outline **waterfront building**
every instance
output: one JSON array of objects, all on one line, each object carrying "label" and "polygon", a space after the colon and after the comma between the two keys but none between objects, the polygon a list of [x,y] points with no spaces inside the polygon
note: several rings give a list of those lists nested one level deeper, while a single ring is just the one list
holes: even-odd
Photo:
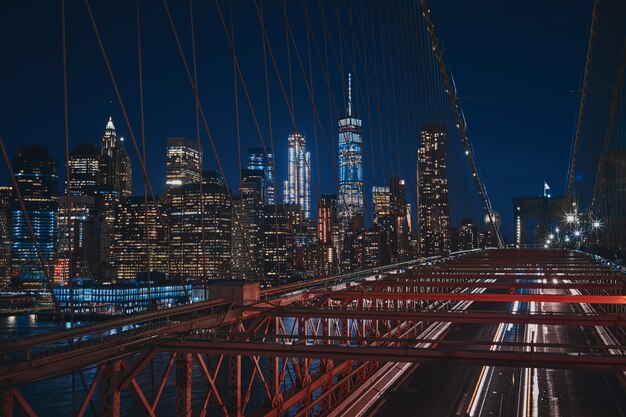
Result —
[{"label": "waterfront building", "polygon": [[179,281],[168,279],[151,279],[149,291],[146,280],[132,280],[121,283],[104,285],[98,284],[95,280],[87,278],[82,278],[73,280],[72,301],[70,305],[70,285],[58,285],[54,287],[54,292],[63,313],[68,314],[73,304],[74,314],[95,316],[124,315],[147,311],[149,307],[153,309],[166,308],[186,303],[188,299],[187,295],[191,293],[191,284],[182,285]]}]

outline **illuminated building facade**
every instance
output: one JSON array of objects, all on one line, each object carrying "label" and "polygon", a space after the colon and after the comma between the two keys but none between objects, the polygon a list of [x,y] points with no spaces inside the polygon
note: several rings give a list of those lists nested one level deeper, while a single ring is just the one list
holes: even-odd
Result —
[{"label": "illuminated building facade", "polygon": [[430,256],[448,253],[450,249],[450,221],[447,170],[446,164],[447,156],[445,126],[438,124],[421,125],[420,142],[418,149],[417,166],[418,198],[418,235],[420,256]]},{"label": "illuminated building facade", "polygon": [[319,243],[323,245],[332,245],[333,241],[332,239],[333,235],[333,227],[337,222],[337,212],[338,208],[337,203],[337,196],[330,194],[324,194],[320,196],[318,207],[317,238]]},{"label": "illuminated building facade", "polygon": [[101,140],[101,150],[99,162],[99,183],[97,189],[97,198],[96,200],[98,213],[110,228],[115,220],[115,210],[118,204],[122,202],[123,198],[130,197],[132,193],[132,185],[131,181],[132,175],[130,159],[123,145],[123,138],[118,138],[116,131],[111,118],[110,117],[105,129],[105,133]]},{"label": "illuminated building facade", "polygon": [[347,228],[353,217],[362,217],[364,212],[363,191],[362,143],[362,121],[357,116],[353,114],[352,104],[351,83],[351,76],[349,73],[348,88],[348,105],[345,117],[339,120],[338,124],[339,128],[338,149],[338,167],[339,171],[338,175],[339,187],[338,193],[339,219],[343,227]]},{"label": "illuminated building facade", "polygon": [[130,197],[132,194],[132,172],[130,158],[124,146],[124,139],[117,136],[116,130],[111,118],[109,118],[101,143],[100,172],[100,184],[104,186],[108,186],[112,191],[117,193],[122,197]]},{"label": "illuminated building facade", "polygon": [[284,190],[283,199],[285,204],[294,204],[299,206],[303,213],[305,218],[309,220],[311,213],[311,189],[310,152],[306,152],[306,140],[304,135],[296,133],[289,135],[288,140],[289,144],[288,151],[288,179],[284,181]]},{"label": "illuminated building facade", "polygon": [[398,178],[393,178],[389,181],[390,197],[390,206],[391,220],[393,224],[393,233],[389,235],[393,263],[401,262],[408,259],[410,252],[409,240],[411,231],[410,228],[410,210],[406,200],[406,183],[404,179]]},{"label": "illuminated building facade", "polygon": [[260,245],[259,241],[261,230],[261,212],[263,205],[263,200],[262,196],[264,180],[264,170],[246,169],[241,171],[240,197],[234,200],[232,224],[232,278],[260,279]]},{"label": "illuminated building facade", "polygon": [[391,214],[390,199],[391,199],[389,187],[383,186],[372,186],[372,193],[374,212],[374,216],[373,223],[375,228],[380,229],[384,229],[389,222],[389,218]]},{"label": "illuminated building facade", "polygon": [[[95,208],[95,201],[94,197],[83,195],[78,195],[70,196],[71,212],[69,213],[68,199],[66,195],[60,195],[58,198],[58,260],[64,260],[68,266],[67,270],[69,273],[69,267],[70,259],[72,259],[74,264],[72,270],[74,276],[90,276],[91,272],[87,260],[85,252],[88,246],[86,241],[95,237],[86,233],[88,227],[88,223],[92,221]],[[55,263],[55,282],[67,282],[69,275],[58,276]],[[70,224],[68,229],[68,213]]]},{"label": "illuminated building facade", "polygon": [[254,147],[249,148],[248,164],[247,169],[262,170],[264,174],[263,199],[265,204],[275,204],[275,191],[274,168],[274,162],[273,153],[264,151],[264,148]]},{"label": "illuminated building facade", "polygon": [[10,283],[11,246],[11,211],[13,199],[13,190],[11,186],[0,186],[0,290],[7,288]]},{"label": "illuminated building facade", "polygon": [[164,214],[161,204],[155,205],[153,201],[148,200],[147,207],[143,196],[134,196],[119,204],[116,211],[116,215],[111,237],[111,254],[117,281],[136,279],[138,274],[145,271],[167,271],[167,252],[165,230],[166,218],[158,219],[158,213]]},{"label": "illuminated building facade", "polygon": [[293,231],[291,230],[289,208],[284,205],[267,205],[263,207],[262,215],[263,227],[262,232],[263,274],[264,281],[268,285],[279,285],[291,280],[294,269],[294,251],[295,245]]},{"label": "illuminated building facade", "polygon": [[25,215],[15,192],[12,204],[11,237],[11,260],[12,268],[25,286],[41,286],[47,276],[52,277],[52,263],[57,251],[57,220],[58,204],[56,198],[58,191],[58,184],[57,161],[49,155],[47,148],[35,145],[20,147],[17,154],[13,160],[13,169],[18,187],[25,204],[26,211],[41,253],[42,259],[48,270],[44,272],[39,261],[37,251],[29,230]]},{"label": "illuminated building facade", "polygon": [[230,278],[231,274],[231,250],[232,208],[231,201],[226,188],[220,184],[219,177],[215,175],[210,175],[203,178],[202,195],[199,184],[188,184],[172,190],[169,194],[169,217],[170,263],[169,268],[170,276],[202,282],[206,280]]},{"label": "illuminated building facade", "polygon": [[93,144],[78,144],[70,153],[69,158],[69,170],[70,172],[69,185],[66,178],[66,191],[69,187],[69,192],[71,196],[95,196],[98,184],[100,171],[99,167],[100,153]]},{"label": "illuminated building facade", "polygon": [[197,142],[187,138],[179,137],[167,138],[166,143],[166,184],[167,190],[189,184],[200,184],[202,168],[202,148]]},{"label": "illuminated building facade", "polygon": [[132,281],[110,285],[100,285],[89,279],[77,279],[74,283],[74,287],[72,291],[72,301],[70,305],[70,286],[55,286],[54,291],[62,311],[68,314],[73,305],[74,313],[81,314],[124,315],[146,311],[150,304],[156,304],[156,308],[165,307],[171,307],[186,302],[187,296],[191,291],[191,285],[182,286],[180,282],[173,280],[151,281],[150,298],[145,281]]}]

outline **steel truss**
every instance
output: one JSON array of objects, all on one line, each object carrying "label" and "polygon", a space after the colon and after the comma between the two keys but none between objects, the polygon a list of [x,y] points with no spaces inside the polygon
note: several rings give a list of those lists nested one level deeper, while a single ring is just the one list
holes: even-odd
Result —
[{"label": "steel truss", "polygon": [[[75,415],[121,416],[123,400],[131,393],[140,411],[149,416],[161,415],[168,406],[174,408],[177,416],[205,415],[242,416],[321,416],[333,410],[381,369],[384,362],[456,361],[463,364],[509,366],[626,369],[625,339],[612,344],[581,345],[510,343],[483,341],[452,340],[447,334],[455,323],[567,325],[601,327],[623,336],[626,315],[623,276],[579,253],[560,251],[525,251],[501,250],[482,252],[441,261],[429,261],[407,268],[344,279],[295,285],[272,290],[273,300],[265,301],[262,292],[254,303],[221,298],[204,303],[102,323],[53,335],[39,336],[1,346],[0,381],[2,416],[38,415],[19,387],[74,372],[83,384]],[[475,302],[509,303],[514,302],[584,303],[597,309],[597,313],[573,314],[521,313],[467,309]],[[571,295],[541,294],[532,292],[567,289]],[[147,375],[153,376],[156,361],[160,365],[151,387],[146,383]],[[175,404],[164,404],[165,392],[175,399]],[[89,380],[83,376],[84,369],[92,369]],[[140,327],[121,330],[132,323]]]}]

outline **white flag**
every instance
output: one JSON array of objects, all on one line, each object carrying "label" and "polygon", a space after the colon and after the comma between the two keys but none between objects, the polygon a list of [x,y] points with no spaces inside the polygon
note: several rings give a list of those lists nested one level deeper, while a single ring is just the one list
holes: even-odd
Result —
[{"label": "white flag", "polygon": [[550,190],[550,186],[547,184],[548,183],[544,181],[544,191]]}]

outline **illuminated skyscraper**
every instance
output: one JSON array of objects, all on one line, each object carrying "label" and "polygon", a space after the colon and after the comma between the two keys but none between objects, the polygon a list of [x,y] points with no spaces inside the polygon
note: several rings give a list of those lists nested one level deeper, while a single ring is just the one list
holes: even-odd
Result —
[{"label": "illuminated skyscraper", "polygon": [[390,199],[391,199],[389,187],[383,186],[372,186],[372,192],[374,212],[374,217],[373,221],[375,229],[384,229],[385,225],[389,223],[390,211]]},{"label": "illuminated skyscraper", "polygon": [[240,197],[234,200],[232,223],[232,278],[260,279],[261,264],[260,247],[259,241],[261,230],[261,211],[263,206],[262,191],[264,180],[264,170],[246,169],[241,171]]},{"label": "illuminated skyscraper", "polygon": [[431,256],[449,252],[450,234],[450,220],[448,194],[448,182],[446,168],[447,151],[446,146],[446,133],[443,125],[421,125],[420,142],[418,149],[417,174],[418,190],[418,233],[420,256]]},{"label": "illuminated skyscraper", "polygon": [[219,183],[224,181],[212,171],[207,171],[203,176],[202,195],[199,184],[189,184],[172,190],[169,197],[170,251],[170,275],[202,282],[206,279],[220,279],[231,278],[231,250],[232,208],[231,201],[225,186]]},{"label": "illuminated skyscraper", "polygon": [[202,169],[202,148],[198,143],[187,138],[177,137],[175,138],[168,138],[166,141],[166,185],[168,190],[177,187],[188,184],[197,184],[200,182]]},{"label": "illuminated skyscraper", "polygon": [[[71,213],[69,213],[70,226],[68,230],[68,200],[66,195],[59,195],[58,200],[58,252],[57,260],[65,260],[68,266],[67,271],[69,273],[69,263],[72,258],[75,265],[72,270],[76,276],[91,276],[87,263],[85,254],[86,240],[95,238],[93,236],[86,236],[86,232],[87,224],[91,221],[94,214],[95,206],[95,201],[93,196],[79,195],[71,196],[69,200],[71,204]],[[65,274],[60,277],[55,271],[55,283],[67,282],[69,276]],[[70,255],[70,241],[72,254]]]},{"label": "illuminated skyscraper", "polygon": [[275,203],[274,163],[273,154],[265,151],[264,148],[253,147],[249,149],[248,166],[246,168],[256,170],[262,170],[264,173],[264,180],[263,193],[264,203],[270,205]]},{"label": "illuminated skyscraper", "polygon": [[288,178],[284,183],[284,194],[283,198],[285,204],[294,204],[300,207],[303,212],[305,219],[309,219],[311,214],[311,198],[310,194],[311,178],[310,152],[306,152],[306,140],[304,135],[296,134],[289,135],[288,164]]},{"label": "illuminated skyscraper", "polygon": [[146,208],[144,196],[137,196],[127,199],[117,206],[111,241],[111,252],[117,280],[135,279],[140,272],[147,271],[149,265],[151,271],[167,272],[167,252],[165,234],[165,219],[158,220],[157,207],[162,214],[163,212],[161,204],[155,205],[153,201],[149,200]]},{"label": "illuminated skyscraper", "polygon": [[117,137],[116,130],[111,118],[109,118],[101,144],[100,173],[100,185],[108,186],[122,197],[130,197],[132,193],[132,174],[130,158],[124,146],[124,139]]},{"label": "illuminated skyscraper", "polygon": [[319,243],[325,245],[329,244],[332,245],[332,237],[333,225],[335,225],[337,221],[337,196],[330,194],[322,194],[320,198],[318,206],[318,217],[317,236]]},{"label": "illuminated skyscraper", "polygon": [[47,148],[41,146],[33,145],[20,147],[13,161],[13,169],[18,186],[44,262],[49,270],[45,272],[41,267],[36,248],[31,237],[25,215],[15,192],[12,208],[12,218],[11,229],[12,241],[11,245],[12,267],[16,272],[24,285],[40,286],[46,278],[46,272],[51,278],[52,274],[52,263],[57,250],[57,216],[58,206],[56,198],[58,191],[57,161],[49,155]]},{"label": "illuminated skyscraper", "polygon": [[262,211],[262,231],[261,240],[263,259],[263,278],[268,284],[276,285],[288,282],[291,278],[294,270],[294,251],[295,245],[293,232],[290,226],[291,207],[283,205],[265,205]]},{"label": "illuminated skyscraper", "polygon": [[345,117],[339,120],[338,158],[339,180],[338,202],[339,208],[339,219],[343,227],[347,228],[352,218],[356,216],[362,217],[364,209],[363,196],[362,140],[362,121],[357,116],[353,114],[352,104],[351,83],[351,76],[349,73],[348,84],[348,105]]},{"label": "illuminated skyscraper", "polygon": [[389,181],[390,197],[390,210],[394,233],[391,237],[390,241],[392,253],[392,262],[400,262],[408,259],[409,251],[410,224],[409,209],[406,199],[406,183],[404,179],[398,178],[393,178]]},{"label": "illuminated skyscraper", "polygon": [[[95,196],[98,183],[100,154],[94,145],[84,143],[78,145],[70,152],[69,159],[70,176],[69,181],[69,191],[71,196]],[[68,187],[67,178],[66,180],[66,188]]]}]

